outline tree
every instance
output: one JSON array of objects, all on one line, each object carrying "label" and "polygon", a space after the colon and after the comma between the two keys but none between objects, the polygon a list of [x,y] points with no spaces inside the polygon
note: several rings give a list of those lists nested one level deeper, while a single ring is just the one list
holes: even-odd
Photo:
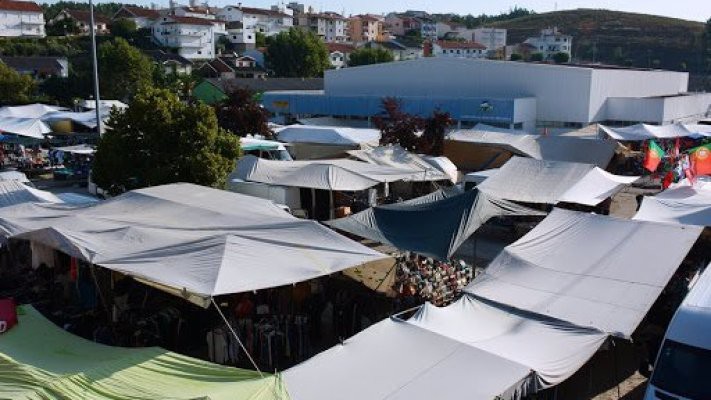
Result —
[{"label": "tree", "polygon": [[387,50],[379,48],[361,48],[352,52],[348,60],[348,66],[354,66],[365,65],[389,62],[392,62],[394,59],[393,55]]},{"label": "tree", "polygon": [[[703,36],[703,54],[707,60],[711,58],[711,18],[709,18],[706,23],[704,32]],[[707,62],[706,69],[707,72],[711,72],[711,62]]]},{"label": "tree", "polygon": [[219,124],[222,127],[241,137],[251,134],[262,135],[268,137],[272,137],[272,132],[268,125],[268,120],[269,114],[255,99],[255,93],[249,89],[243,88],[234,88],[228,95],[227,99],[215,105],[216,112]]},{"label": "tree", "polygon": [[558,52],[553,55],[553,59],[555,63],[559,64],[568,63],[570,60],[570,56],[568,53],[562,52]]},{"label": "tree", "polygon": [[544,57],[542,53],[538,52],[536,53],[531,54],[529,60],[532,62],[542,62]]},{"label": "tree", "polygon": [[516,53],[512,53],[510,57],[510,60],[513,61],[521,61],[523,58],[521,54]]},{"label": "tree", "polygon": [[7,105],[13,105],[27,103],[31,101],[35,86],[33,79],[29,76],[20,74],[11,68],[0,62],[0,104]]},{"label": "tree", "polygon": [[151,60],[139,50],[131,45],[123,38],[116,38],[112,41],[104,43],[99,46],[98,55],[101,90],[102,97],[126,101],[141,88],[152,84],[153,70],[154,66]]},{"label": "tree", "polygon": [[128,19],[124,18],[120,18],[113,21],[110,26],[110,31],[112,35],[123,38],[127,40],[133,39],[137,31],[137,27],[135,21]]},{"label": "tree", "polygon": [[260,32],[256,32],[255,35],[255,47],[259,48],[262,47],[267,47],[268,43],[267,38],[264,34]]},{"label": "tree", "polygon": [[408,114],[402,111],[400,102],[394,98],[386,98],[382,100],[383,114],[374,118],[374,123],[381,131],[380,145],[389,145],[396,144],[411,152],[421,153],[438,156],[443,154],[444,137],[446,129],[452,125],[453,121],[448,113],[435,110],[431,117],[425,119],[420,117]]},{"label": "tree", "polygon": [[265,59],[267,65],[278,77],[320,77],[330,65],[328,50],[325,45],[314,33],[296,28],[279,33],[270,40]]},{"label": "tree", "polygon": [[52,24],[47,26],[46,31],[47,35],[52,36],[65,36],[78,34],[80,31],[74,19],[70,17],[67,17]]},{"label": "tree", "polygon": [[188,105],[180,101],[178,96],[165,89],[145,88],[139,91],[124,111],[113,110],[108,121],[106,132],[99,141],[91,176],[98,186],[114,194],[143,187],[179,182],[186,182],[222,188],[240,153],[239,141],[236,136],[218,126],[214,110],[205,104]]}]

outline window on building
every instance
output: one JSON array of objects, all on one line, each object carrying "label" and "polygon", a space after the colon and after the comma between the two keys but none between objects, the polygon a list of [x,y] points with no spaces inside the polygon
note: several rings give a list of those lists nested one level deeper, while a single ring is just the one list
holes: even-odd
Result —
[{"label": "window on building", "polygon": [[446,54],[447,50],[446,52],[446,49],[443,49],[442,52],[444,54]]},{"label": "window on building", "polygon": [[202,52],[203,51],[199,50],[198,49],[197,54],[202,54]]}]

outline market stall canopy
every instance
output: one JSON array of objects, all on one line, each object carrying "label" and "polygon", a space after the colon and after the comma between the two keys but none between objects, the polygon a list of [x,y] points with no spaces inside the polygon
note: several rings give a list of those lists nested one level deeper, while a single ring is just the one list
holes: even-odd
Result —
[{"label": "market stall canopy", "polygon": [[365,144],[377,146],[380,139],[380,131],[376,129],[362,128],[355,128],[339,126],[292,125],[290,125],[276,130],[276,136],[280,141],[288,143],[305,143],[335,145],[356,145]]},{"label": "market stall canopy", "polygon": [[[438,167],[436,167],[422,156],[409,152],[397,144],[392,146],[383,146],[361,150],[354,150],[348,151],[348,154],[359,160],[373,164],[407,170],[420,171],[425,175],[431,175],[433,180],[451,180],[451,177]],[[456,166],[455,168],[455,182],[456,180]]]},{"label": "market stall canopy", "polygon": [[674,123],[660,126],[655,125],[641,124],[618,128],[599,125],[600,130],[613,139],[625,141],[642,141],[652,139],[671,139],[679,137],[701,138],[711,136],[711,126],[707,125]]},{"label": "market stall canopy", "polygon": [[251,137],[240,137],[240,144],[243,151],[262,150],[286,150],[285,144],[277,141],[259,139]]},{"label": "market stall canopy", "polygon": [[517,399],[561,382],[570,376],[592,356],[604,342],[607,335],[598,331],[582,328],[563,322],[529,315],[495,307],[467,295],[443,309],[428,304],[422,307],[410,320],[388,319],[378,323],[344,342],[285,372],[284,378],[293,400],[323,400],[336,398],[346,400],[373,399],[406,399],[410,400],[443,399],[470,399],[474,400]]},{"label": "market stall canopy", "polygon": [[96,147],[86,144],[81,144],[79,145],[59,147],[54,148],[54,150],[61,151],[66,153],[82,155],[90,155],[96,153]]},{"label": "market stall canopy", "polygon": [[520,157],[512,157],[508,162],[479,185],[479,190],[493,197],[510,200],[530,203],[553,204],[564,202],[595,206],[637,180],[638,176],[629,177],[613,175],[594,165],[559,161],[546,161]]},{"label": "market stall canopy", "polygon": [[43,104],[28,104],[30,105],[18,106],[8,106],[0,108],[0,117],[10,117],[21,118],[38,119],[49,113],[65,110],[67,109]]},{"label": "market stall canopy", "polygon": [[364,162],[343,159],[329,160],[294,161],[281,161],[261,159],[251,155],[247,155],[239,160],[236,168],[227,180],[237,179],[274,185],[341,191],[355,191],[364,190],[381,183],[401,181],[435,181],[443,177],[435,176],[420,170],[403,169],[376,165]]},{"label": "market stall canopy", "polygon": [[[122,110],[128,107],[128,105],[118,100],[100,100],[100,104],[102,108],[102,112],[105,108],[108,112],[114,107],[119,108],[117,109]],[[96,109],[96,100],[83,100],[80,105],[82,108],[94,110]]]},{"label": "market stall canopy", "polygon": [[[96,112],[92,110],[88,111],[80,112],[63,111],[50,113],[42,117],[42,120],[51,123],[62,121],[71,121],[87,128],[92,129],[97,126],[96,119]],[[106,121],[110,115],[110,109],[102,108],[102,120]]]},{"label": "market stall canopy", "polygon": [[397,249],[411,251],[426,256],[444,260],[449,259],[469,236],[490,219],[497,216],[526,215],[544,215],[543,213],[505,200],[500,200],[474,190],[458,194],[453,194],[443,191],[405,202],[373,207],[347,217],[324,222],[335,229],[396,247]]},{"label": "market stall canopy", "polygon": [[126,274],[202,305],[207,305],[211,296],[244,292],[290,284],[326,275],[388,257],[340,235],[314,221],[299,219],[292,216],[270,201],[220,190],[189,184],[172,184],[131,191],[112,199],[91,206],[71,207],[63,205],[25,204],[0,209],[0,231],[4,237],[14,237],[35,241],[100,266]]},{"label": "market stall canopy", "polygon": [[51,132],[51,128],[41,120],[33,118],[5,117],[0,116],[0,133],[5,134],[11,134],[36,139],[44,139],[44,135]]},{"label": "market stall canopy", "polygon": [[61,199],[52,193],[30,187],[19,181],[9,180],[2,180],[0,183],[0,207],[6,207],[18,204],[35,202],[46,203],[64,203]]},{"label": "market stall canopy", "polygon": [[26,174],[20,171],[14,170],[10,170],[6,171],[0,171],[0,181],[15,181],[23,183],[29,183],[30,181],[26,175]]},{"label": "market stall canopy", "polygon": [[693,185],[685,180],[654,196],[647,196],[643,198],[641,206],[634,219],[639,220],[703,226],[711,226],[711,182],[704,181],[699,178]]},{"label": "market stall canopy", "polygon": [[593,214],[554,209],[552,213],[524,237],[506,248],[465,290],[477,297],[499,304],[569,322],[579,326],[588,327],[628,339],[666,285],[701,233],[702,227],[685,226],[626,220]]},{"label": "market stall canopy", "polygon": [[497,174],[500,168],[492,168],[494,169],[489,169],[470,173],[466,174],[463,179],[464,182],[469,182],[478,185],[482,183],[487,179]]},{"label": "market stall canopy", "polygon": [[63,330],[45,318],[31,306],[19,306],[19,324],[0,336],[0,397],[16,399],[61,399],[80,398],[100,400],[130,399],[137,400],[170,399],[179,400],[205,399],[218,400],[244,399],[259,400],[288,400],[289,398],[279,376],[267,375],[261,378],[258,372],[219,365],[174,353],[158,347],[138,348],[111,347],[86,340]]},{"label": "market stall canopy", "polygon": [[563,161],[593,164],[603,168],[607,167],[615,152],[617,142],[610,140],[588,139],[574,137],[546,136],[512,133],[476,129],[472,130],[459,130],[449,133],[446,139],[450,141],[470,143],[482,146],[497,147],[511,152],[515,154],[540,160]]}]

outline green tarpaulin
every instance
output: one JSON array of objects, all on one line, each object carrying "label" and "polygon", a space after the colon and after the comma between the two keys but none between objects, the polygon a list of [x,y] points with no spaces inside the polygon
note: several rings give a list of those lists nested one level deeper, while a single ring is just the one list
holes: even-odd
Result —
[{"label": "green tarpaulin", "polygon": [[0,336],[0,399],[93,399],[152,400],[156,399],[249,400],[287,400],[288,396],[278,376],[270,375],[261,378],[257,372],[222,366],[167,351],[157,347],[134,349],[105,346],[84,339],[62,330],[44,317],[31,306],[18,307],[20,313],[18,325]]}]

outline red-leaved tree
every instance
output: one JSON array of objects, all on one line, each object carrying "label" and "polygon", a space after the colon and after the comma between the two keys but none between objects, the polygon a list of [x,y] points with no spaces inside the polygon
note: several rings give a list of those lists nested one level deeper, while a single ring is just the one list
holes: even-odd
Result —
[{"label": "red-leaved tree", "polygon": [[268,125],[269,113],[259,103],[255,98],[254,92],[245,88],[234,88],[228,95],[227,99],[215,105],[216,112],[220,126],[232,132],[239,137],[243,137],[247,135],[260,135],[270,138],[273,133]]}]

